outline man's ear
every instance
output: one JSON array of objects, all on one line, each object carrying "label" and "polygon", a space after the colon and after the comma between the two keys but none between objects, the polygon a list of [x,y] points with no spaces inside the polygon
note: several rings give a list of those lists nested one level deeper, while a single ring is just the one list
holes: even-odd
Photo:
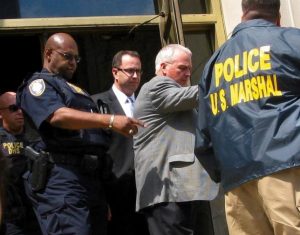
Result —
[{"label": "man's ear", "polygon": [[281,14],[280,11],[276,21],[276,25],[280,27],[281,25]]},{"label": "man's ear", "polygon": [[161,70],[163,75],[165,76],[166,74],[165,70],[167,65],[167,63],[161,63],[160,67],[160,71]]},{"label": "man's ear", "polygon": [[112,68],[112,73],[114,77],[117,73],[118,71],[118,69],[117,68]]},{"label": "man's ear", "polygon": [[249,11],[245,10],[247,11],[242,11],[241,20],[241,22],[243,22],[247,20],[247,18],[246,18]]},{"label": "man's ear", "polygon": [[50,56],[52,53],[52,49],[47,48],[44,53],[45,53],[45,57],[47,60],[48,62],[50,60]]}]

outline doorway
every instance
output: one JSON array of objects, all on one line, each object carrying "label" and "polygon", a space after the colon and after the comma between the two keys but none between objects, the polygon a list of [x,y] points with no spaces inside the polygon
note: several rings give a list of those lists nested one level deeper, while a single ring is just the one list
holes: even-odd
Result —
[{"label": "doorway", "polygon": [[1,60],[0,58],[1,72],[0,92],[9,91],[16,91],[18,87],[21,83],[23,79],[31,73],[36,71],[41,68],[42,60],[40,46],[40,41],[38,35],[2,35],[0,36]]},{"label": "doorway", "polygon": [[[99,93],[110,88],[113,82],[113,78],[111,72],[111,64],[114,54],[121,50],[135,50],[141,55],[143,73],[141,85],[153,77],[155,69],[155,57],[161,46],[158,26],[144,27],[130,34],[128,29],[121,30],[101,31],[74,31],[70,32],[77,42],[82,60],[79,65],[72,82],[86,90],[91,94]],[[15,92],[25,77],[34,72],[42,70],[42,53],[45,35],[51,36],[52,32],[47,33],[43,32],[32,35],[15,34],[13,35],[0,35],[0,42],[2,55],[0,61],[2,69],[1,88],[1,92],[10,90]]]},{"label": "doorway", "polygon": [[158,26],[154,27],[148,27],[137,31],[131,34],[128,34],[129,30],[124,30],[105,32],[84,32],[73,34],[78,43],[80,55],[83,58],[79,65],[76,73],[74,82],[81,87],[86,89],[90,94],[98,93],[109,89],[113,83],[113,78],[111,70],[111,65],[113,57],[119,50],[135,50],[140,54],[142,65],[143,74],[142,76],[141,85],[152,78],[155,74],[155,59],[156,55],[161,48],[161,45]]}]

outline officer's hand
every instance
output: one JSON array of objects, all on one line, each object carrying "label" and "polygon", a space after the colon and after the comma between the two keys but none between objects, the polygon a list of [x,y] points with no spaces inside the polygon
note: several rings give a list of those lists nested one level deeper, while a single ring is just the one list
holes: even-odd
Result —
[{"label": "officer's hand", "polygon": [[116,115],[114,119],[114,121],[112,127],[113,130],[122,134],[128,137],[131,136],[135,135],[138,131],[138,127],[145,127],[145,124],[141,121],[137,119],[131,118],[126,116]]}]

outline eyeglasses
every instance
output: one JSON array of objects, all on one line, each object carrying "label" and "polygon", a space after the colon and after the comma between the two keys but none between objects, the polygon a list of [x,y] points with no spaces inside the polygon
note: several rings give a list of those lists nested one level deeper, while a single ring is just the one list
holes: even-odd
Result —
[{"label": "eyeglasses", "polygon": [[19,110],[21,108],[15,104],[11,104],[13,105],[10,105],[7,107],[0,108],[0,110],[8,109],[10,112],[15,112]]},{"label": "eyeglasses", "polygon": [[81,61],[81,57],[77,55],[75,55],[68,53],[63,52],[56,50],[53,49],[53,51],[54,51],[58,53],[62,56],[64,57],[64,59],[69,61],[73,61],[74,58],[77,64],[78,63]]},{"label": "eyeglasses", "polygon": [[123,71],[122,72],[129,77],[130,77],[134,76],[135,72],[139,77],[141,75],[143,71],[140,69],[129,68],[127,69],[119,68],[115,68],[119,71]]}]

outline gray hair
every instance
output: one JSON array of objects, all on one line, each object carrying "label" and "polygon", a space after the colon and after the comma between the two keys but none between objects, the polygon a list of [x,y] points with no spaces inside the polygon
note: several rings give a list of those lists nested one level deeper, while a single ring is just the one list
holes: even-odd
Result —
[{"label": "gray hair", "polygon": [[160,65],[165,62],[173,62],[175,53],[176,51],[180,51],[184,52],[189,55],[192,56],[192,52],[187,48],[179,44],[169,44],[161,49],[158,53],[155,60],[155,71],[156,75],[158,73],[160,69]]}]

